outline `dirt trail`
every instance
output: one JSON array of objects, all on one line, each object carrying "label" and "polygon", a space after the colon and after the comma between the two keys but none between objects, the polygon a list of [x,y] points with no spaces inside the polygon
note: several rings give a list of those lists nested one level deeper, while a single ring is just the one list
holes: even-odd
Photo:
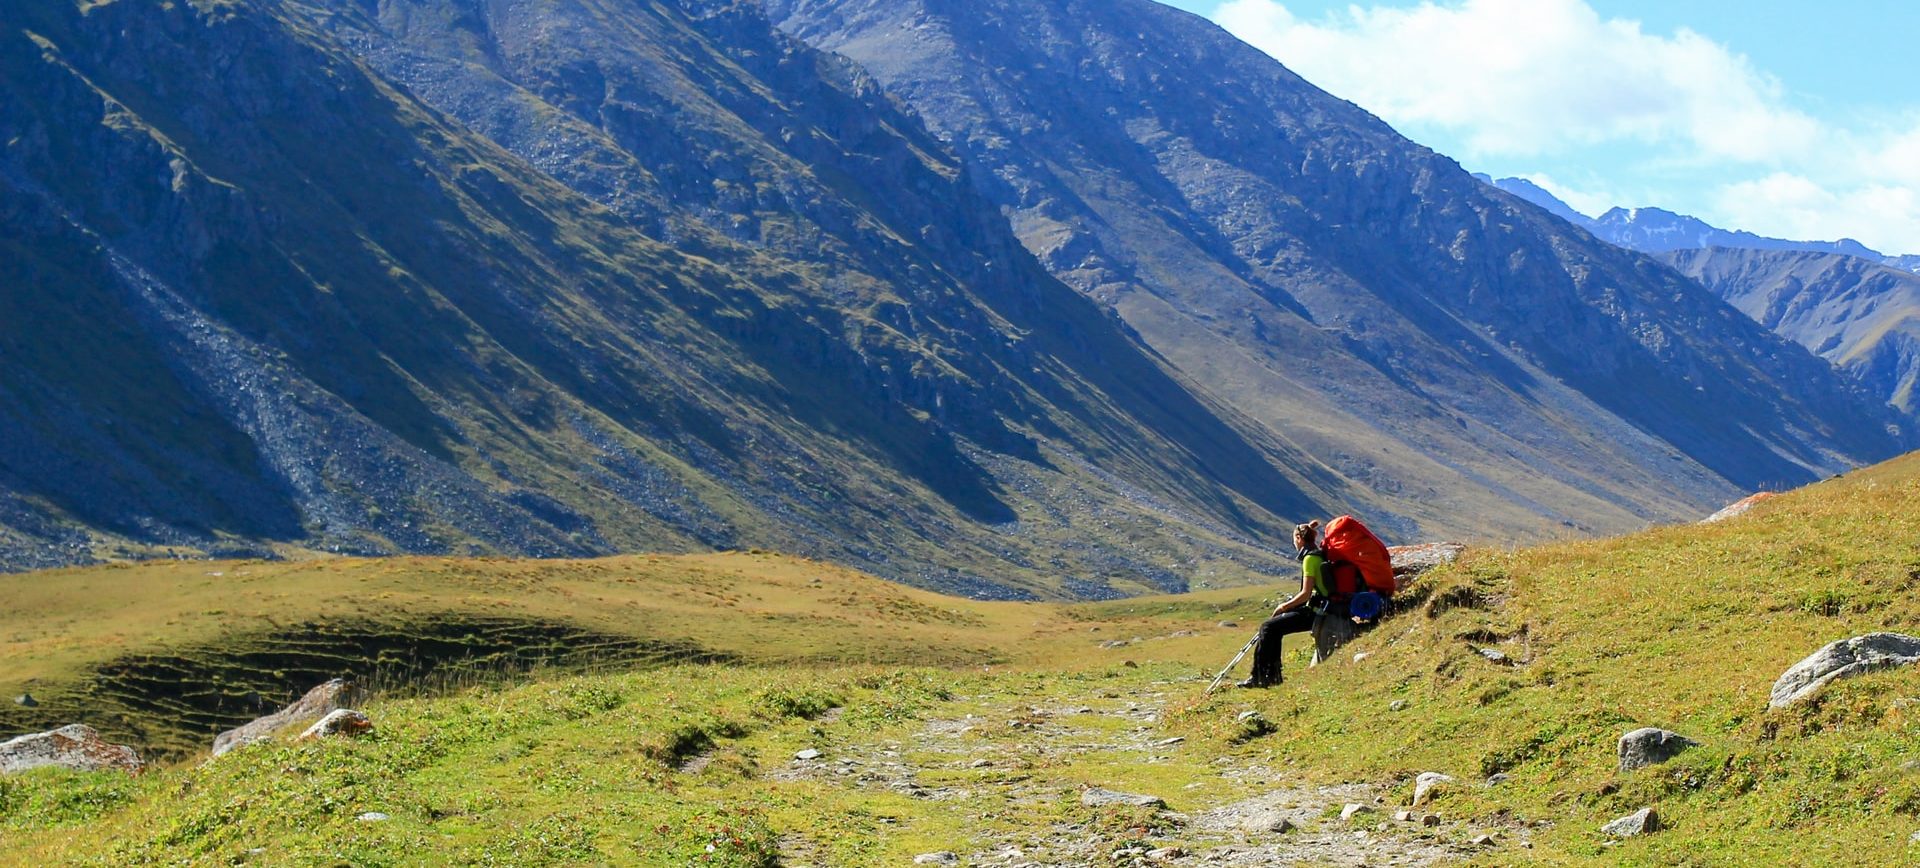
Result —
[{"label": "dirt trail", "polygon": [[[1159,728],[1169,696],[1194,686],[1159,681],[1143,694],[1123,696],[1110,690],[1076,704],[1060,704],[1056,694],[1040,704],[979,706],[970,715],[930,718],[910,739],[840,744],[829,754],[791,762],[768,774],[774,783],[809,781],[901,795],[981,818],[969,846],[953,850],[950,861],[929,853],[924,863],[1019,868],[1027,866],[1257,866],[1305,864],[1343,866],[1428,866],[1467,858],[1474,849],[1457,843],[1464,830],[1452,823],[1433,826],[1393,818],[1399,806],[1383,804],[1372,786],[1357,784],[1288,787],[1283,772],[1220,758],[1204,760],[1190,777],[1170,768],[1157,775],[1152,767],[1174,762],[1184,742]],[[1057,775],[1062,768],[1105,770],[1112,781],[1100,786],[1163,800],[1163,806],[1115,808],[1123,819],[1102,821],[1099,808],[1085,806],[1089,784],[1083,771]],[[793,835],[786,842],[782,864],[791,868],[827,868],[814,843]],[[1216,777],[1174,786],[1172,792],[1122,786],[1128,780],[1178,780]],[[1046,816],[1036,824],[985,823],[984,817]],[[1201,791],[1255,794],[1209,805]],[[1340,819],[1341,808],[1352,803],[1366,806],[1353,820]]]}]

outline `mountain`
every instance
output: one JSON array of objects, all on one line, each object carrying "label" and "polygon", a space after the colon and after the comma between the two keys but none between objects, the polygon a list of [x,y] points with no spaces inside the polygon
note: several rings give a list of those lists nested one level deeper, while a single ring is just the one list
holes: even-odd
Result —
[{"label": "mountain", "polygon": [[1730,247],[1743,249],[1830,252],[1861,257],[1876,261],[1886,259],[1884,255],[1850,239],[1831,242],[1785,240],[1760,236],[1750,232],[1721,230],[1696,218],[1656,208],[1623,208],[1615,207],[1593,221],[1595,234],[1608,241],[1630,249],[1651,253],[1712,247]]},{"label": "mountain", "polygon": [[1873,395],[1910,414],[1917,411],[1913,390],[1920,368],[1920,282],[1915,276],[1920,256],[1886,256],[1848,239],[1837,242],[1796,242],[1718,229],[1700,220],[1654,208],[1612,209],[1597,220],[1580,215],[1551,193],[1522,178],[1479,178],[1536,205],[1619,246],[1654,254],[1767,327],[1809,349],[1847,372]]},{"label": "mountain", "polygon": [[1837,241],[1796,241],[1766,237],[1749,232],[1722,230],[1694,217],[1655,208],[1612,208],[1597,219],[1581,214],[1552,193],[1524,178],[1505,178],[1497,180],[1485,174],[1474,175],[1482,181],[1539,206],[1574,225],[1588,230],[1609,243],[1646,253],[1659,253],[1687,249],[1725,248],[1832,253],[1859,257],[1907,271],[1920,272],[1920,255],[1886,255],[1848,238]]},{"label": "mountain", "polygon": [[1236,580],[1290,566],[1267,547],[1292,520],[1344,504],[1346,483],[1189,385],[1097,306],[1046,274],[941,145],[847,64],[782,36],[752,4],[577,2],[47,2],[0,8],[0,565],[14,568],[166,554],[415,553],[564,555],[766,547],[853,564],[889,578],[981,597],[1100,596]]},{"label": "mountain", "polygon": [[1521,178],[1507,178],[1496,180],[1482,174],[1475,175],[1483,181],[1545,209],[1556,216],[1576,226],[1593,231],[1596,222],[1593,218],[1579,212],[1550,192],[1531,181]]},{"label": "mountain", "polygon": [[1557,524],[1614,529],[1718,508],[1728,493],[1807,479],[1900,449],[1896,418],[1803,349],[1769,333],[1657,262],[1620,250],[1476,180],[1452,161],[1408,141],[1362,109],[1331,97],[1203,19],[1150,1],[768,0],[769,13],[792,34],[858,62],[966,160],[978,189],[1007,212],[1023,242],[1059,278],[1118,312],[1161,356],[1243,412],[1427,527],[1510,534],[1552,533]]},{"label": "mountain", "polygon": [[1715,248],[1675,251],[1661,256],[1678,270],[1695,279],[1768,328],[1798,342],[1850,373],[1874,394],[1910,414],[1920,411],[1916,383],[1920,383],[1920,275],[1852,256],[1833,253]]}]

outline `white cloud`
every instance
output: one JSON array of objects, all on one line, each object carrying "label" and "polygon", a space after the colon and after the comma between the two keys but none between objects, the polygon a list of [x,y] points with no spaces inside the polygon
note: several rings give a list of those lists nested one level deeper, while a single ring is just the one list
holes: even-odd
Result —
[{"label": "white cloud", "polygon": [[1746,58],[1689,30],[1668,37],[1645,33],[1637,21],[1603,18],[1582,0],[1472,0],[1447,6],[1426,2],[1412,8],[1356,7],[1322,21],[1302,21],[1276,0],[1228,0],[1215,13],[1216,22],[1314,82],[1398,125],[1440,127],[1464,134],[1473,157],[1543,154],[1569,146],[1626,139],[1647,142],[1683,141],[1708,158],[1765,163],[1803,155],[1820,141],[1819,124],[1782,103],[1780,83],[1756,70]]},{"label": "white cloud", "polygon": [[[1597,214],[1614,205],[1660,205],[1700,216],[1728,228],[1814,241],[1850,237],[1891,253],[1920,252],[1920,116],[1899,127],[1877,128],[1822,122],[1792,105],[1781,82],[1726,46],[1684,28],[1670,35],[1649,33],[1637,21],[1603,17],[1585,0],[1380,0],[1314,20],[1300,19],[1279,0],[1226,0],[1213,12],[1216,22],[1323,88],[1374,112],[1404,131],[1453,139],[1469,163],[1526,162],[1570,176],[1592,177],[1597,167],[1570,162],[1604,149],[1619,176],[1569,187],[1542,173],[1527,177],[1585,213]],[[1627,202],[1607,197],[1634,188],[1650,192]]]},{"label": "white cloud", "polygon": [[1836,190],[1799,175],[1779,171],[1758,179],[1726,185],[1718,191],[1709,219],[1766,235],[1791,238],[1828,240],[1853,234],[1839,230],[1850,225],[1869,229],[1852,237],[1889,254],[1920,251],[1920,194],[1915,188],[1886,183],[1867,183]]}]

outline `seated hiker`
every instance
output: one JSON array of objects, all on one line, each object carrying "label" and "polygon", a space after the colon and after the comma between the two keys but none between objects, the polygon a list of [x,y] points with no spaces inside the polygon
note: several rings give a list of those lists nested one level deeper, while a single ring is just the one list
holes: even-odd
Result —
[{"label": "seated hiker", "polygon": [[1318,591],[1324,584],[1323,573],[1326,559],[1318,544],[1319,521],[1315,520],[1295,527],[1294,540],[1302,567],[1302,586],[1298,593],[1278,606],[1271,617],[1260,626],[1254,652],[1251,677],[1239,685],[1243,687],[1266,687],[1282,682],[1281,652],[1283,636],[1312,631],[1319,614],[1313,607],[1327,598]]},{"label": "seated hiker", "polygon": [[[1384,546],[1352,516],[1342,516],[1328,529],[1327,546],[1342,555],[1335,559],[1320,545],[1318,520],[1295,527],[1294,539],[1302,569],[1302,586],[1299,592],[1276,608],[1273,616],[1262,624],[1255,643],[1252,676],[1241,687],[1264,687],[1282,682],[1281,649],[1284,635],[1311,632],[1316,647],[1312,665],[1318,665],[1382,614],[1384,597],[1393,593],[1390,555]],[[1378,577],[1369,582],[1361,562],[1373,568]]]}]

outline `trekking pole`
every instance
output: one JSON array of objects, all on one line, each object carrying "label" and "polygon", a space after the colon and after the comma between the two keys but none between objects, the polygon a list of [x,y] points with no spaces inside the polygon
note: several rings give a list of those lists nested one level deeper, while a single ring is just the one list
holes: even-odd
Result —
[{"label": "trekking pole", "polygon": [[1211,695],[1217,688],[1221,682],[1251,650],[1259,638],[1259,630],[1254,635],[1240,650],[1227,665],[1213,680],[1207,689],[1205,695]]}]

